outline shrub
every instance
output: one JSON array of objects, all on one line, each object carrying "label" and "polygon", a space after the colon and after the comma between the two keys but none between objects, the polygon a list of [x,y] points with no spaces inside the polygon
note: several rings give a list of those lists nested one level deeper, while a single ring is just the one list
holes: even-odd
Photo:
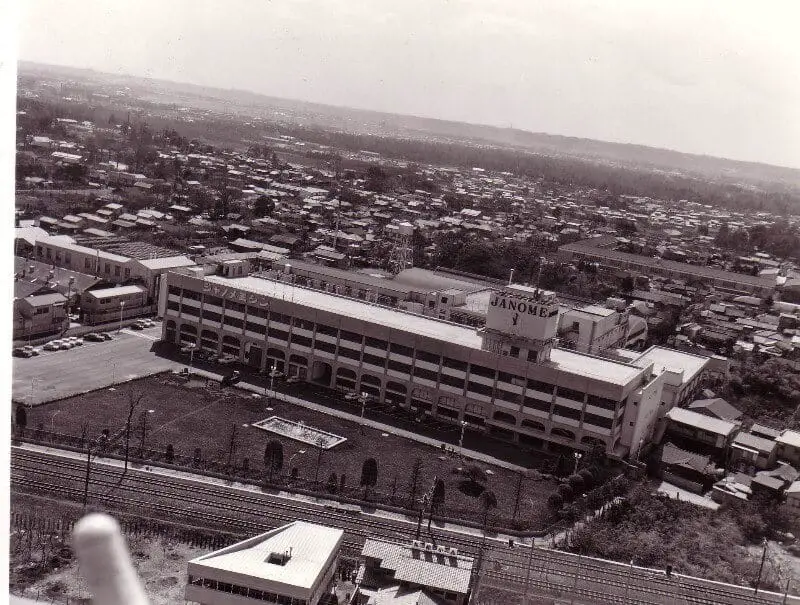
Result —
[{"label": "shrub", "polygon": [[590,488],[595,485],[595,477],[589,469],[583,469],[578,472],[578,476],[582,478],[584,482],[584,486],[586,489]]},{"label": "shrub", "polygon": [[564,502],[571,502],[574,498],[574,490],[570,486],[570,485],[566,483],[562,483],[557,487],[558,492],[561,496]]},{"label": "shrub", "polygon": [[166,448],[165,459],[167,463],[172,464],[175,458],[174,447],[172,444],[168,444]]},{"label": "shrub", "polygon": [[564,500],[561,494],[557,491],[550,494],[547,501],[548,507],[554,512],[558,512],[562,508],[564,504]]},{"label": "shrub", "polygon": [[583,479],[579,475],[575,474],[568,477],[567,481],[573,491],[576,495],[581,493],[584,491],[585,483]]},{"label": "shrub", "polygon": [[465,473],[467,477],[472,483],[477,484],[481,483],[485,480],[486,476],[485,471],[476,464],[472,464],[466,468]]},{"label": "shrub", "polygon": [[334,494],[337,490],[337,485],[338,485],[336,473],[331,473],[328,480],[327,485],[327,491]]}]

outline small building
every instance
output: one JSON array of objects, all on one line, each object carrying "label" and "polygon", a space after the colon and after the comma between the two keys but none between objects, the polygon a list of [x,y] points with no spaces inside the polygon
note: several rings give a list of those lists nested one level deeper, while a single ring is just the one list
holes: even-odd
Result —
[{"label": "small building", "polygon": [[785,506],[794,513],[800,513],[800,481],[795,481],[785,489]]},{"label": "small building", "polygon": [[714,450],[718,452],[726,449],[732,440],[734,433],[738,427],[737,423],[717,419],[689,410],[681,408],[673,408],[666,415],[667,423],[666,434],[676,438],[682,443],[698,447],[707,452]]},{"label": "small building", "polygon": [[390,602],[397,603],[408,601],[408,595],[415,594],[419,597],[414,603],[466,605],[475,559],[458,553],[457,549],[416,541],[406,544],[368,537],[361,552],[364,561],[358,573],[356,603],[368,605],[376,605]]},{"label": "small building", "polygon": [[670,443],[666,443],[662,449],[660,464],[660,474],[664,480],[695,493],[703,493],[713,482],[715,466],[711,462],[709,456],[686,451]]},{"label": "small building", "polygon": [[800,432],[786,429],[776,438],[777,446],[777,459],[786,461],[795,466],[800,465]]},{"label": "small building", "polygon": [[701,414],[711,417],[732,422],[740,421],[743,413],[737,409],[722,398],[709,398],[696,400],[689,405],[688,409]]},{"label": "small building", "polygon": [[46,293],[15,299],[14,306],[13,339],[29,338],[57,333],[68,327],[68,321],[66,304],[68,299],[62,294],[58,293]]},{"label": "small building", "polygon": [[148,292],[144,287],[137,285],[127,285],[86,291],[81,298],[81,310],[84,322],[93,325],[133,317],[145,314],[152,310],[152,306],[148,306]]},{"label": "small building", "polygon": [[331,592],[332,583],[338,566],[339,552],[345,534],[342,530],[300,521],[296,521],[260,535],[192,560],[188,564],[188,580],[185,593],[185,602],[206,605],[232,605],[263,601],[284,605],[317,605],[326,601]]},{"label": "small building", "polygon": [[771,467],[775,464],[777,449],[776,441],[747,432],[740,432],[733,439],[730,449],[730,461],[731,465],[746,471],[765,470]]}]

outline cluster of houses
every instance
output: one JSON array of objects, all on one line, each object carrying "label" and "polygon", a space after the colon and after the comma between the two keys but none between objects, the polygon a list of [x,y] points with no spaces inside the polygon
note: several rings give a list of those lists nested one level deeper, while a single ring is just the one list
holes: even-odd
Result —
[{"label": "cluster of houses", "polygon": [[800,513],[800,431],[789,429],[778,429],[758,423],[746,425],[742,412],[720,397],[710,397],[694,401],[685,407],[676,407],[668,411],[654,435],[654,440],[660,444],[659,470],[664,479],[687,490],[700,494],[706,494],[718,502],[745,500],[758,496],[784,501],[787,507]]}]

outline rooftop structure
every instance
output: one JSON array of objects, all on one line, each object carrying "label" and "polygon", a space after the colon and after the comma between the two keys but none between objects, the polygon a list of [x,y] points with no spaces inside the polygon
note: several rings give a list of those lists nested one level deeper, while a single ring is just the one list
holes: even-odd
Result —
[{"label": "rooftop structure", "polygon": [[190,561],[188,565],[188,581],[185,600],[211,605],[231,603],[231,594],[259,600],[266,600],[288,605],[316,605],[327,592],[336,569],[339,550],[345,533],[341,530],[302,521],[297,521]]}]

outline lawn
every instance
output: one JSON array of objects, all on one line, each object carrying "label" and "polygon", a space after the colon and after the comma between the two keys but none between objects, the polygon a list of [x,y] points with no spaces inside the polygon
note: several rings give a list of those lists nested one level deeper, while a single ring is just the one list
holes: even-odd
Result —
[{"label": "lawn", "polygon": [[[29,410],[28,428],[40,426],[47,431],[96,438],[105,428],[122,443],[131,399],[142,397],[133,416],[130,447],[133,456],[139,453],[142,433],[142,417],[146,415],[145,436],[146,447],[164,452],[170,444],[178,456],[193,457],[198,447],[204,463],[228,464],[229,457],[240,470],[245,463],[259,477],[264,476],[264,450],[269,439],[277,439],[283,446],[284,460],[283,473],[288,474],[296,467],[299,478],[327,483],[332,473],[336,474],[337,487],[344,483],[344,494],[355,496],[363,494],[359,484],[363,460],[372,457],[377,461],[378,475],[376,497],[387,502],[408,502],[415,461],[421,460],[416,499],[431,488],[436,477],[444,479],[446,515],[480,522],[483,517],[477,496],[484,487],[496,492],[498,507],[489,517],[492,524],[509,526],[513,519],[519,475],[508,470],[483,464],[478,465],[487,471],[485,485],[476,487],[454,471],[470,464],[455,454],[375,429],[362,428],[359,424],[281,401],[273,401],[234,389],[219,390],[214,382],[208,387],[204,380],[183,381],[169,374],[161,374],[65,399]],[[344,443],[321,453],[312,446],[267,432],[249,425],[273,415],[305,424],[347,438]],[[555,486],[552,481],[523,478],[516,515],[521,527],[540,528],[548,522],[546,499]]]}]

